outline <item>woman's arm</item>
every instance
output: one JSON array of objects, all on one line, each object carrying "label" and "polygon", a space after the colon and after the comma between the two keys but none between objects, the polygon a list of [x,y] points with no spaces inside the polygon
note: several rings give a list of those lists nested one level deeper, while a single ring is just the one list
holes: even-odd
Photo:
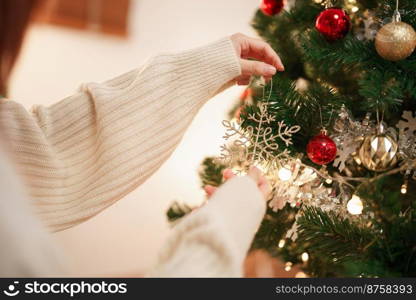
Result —
[{"label": "woman's arm", "polygon": [[143,67],[101,84],[93,83],[84,85],[79,92],[49,107],[37,106],[30,115],[21,105],[11,101],[1,103],[1,127],[10,142],[19,170],[23,174],[39,214],[51,230],[58,231],[75,225],[93,216],[125,195],[133,190],[154,173],[171,154],[181,139],[185,131],[201,106],[210,98],[226,83],[241,73],[240,65],[232,43],[228,37],[207,46],[176,54],[165,54],[154,57]]},{"label": "woman's arm", "polygon": [[180,141],[185,131],[201,106],[231,80],[241,81],[251,74],[270,75],[275,72],[266,63],[250,61],[239,58],[245,56],[261,57],[266,61],[278,66],[277,56],[266,43],[239,35],[234,35],[203,47],[179,53],[158,55],[152,59],[143,67],[101,84],[93,83],[84,85],[79,92],[49,107],[39,106],[34,108],[32,113],[27,112],[24,107],[12,101],[0,100],[0,129],[7,138],[20,172],[24,177],[38,212],[46,224],[53,232],[71,227],[95,215],[136,188],[158,169],[171,154]]},{"label": "woman's arm", "polygon": [[161,255],[157,268],[149,275],[155,277],[242,277],[243,262],[255,234],[265,213],[266,203],[265,199],[270,191],[267,181],[261,176],[259,170],[250,170],[249,176],[234,178],[230,180],[218,189],[208,201],[208,203],[182,220],[175,226]]}]

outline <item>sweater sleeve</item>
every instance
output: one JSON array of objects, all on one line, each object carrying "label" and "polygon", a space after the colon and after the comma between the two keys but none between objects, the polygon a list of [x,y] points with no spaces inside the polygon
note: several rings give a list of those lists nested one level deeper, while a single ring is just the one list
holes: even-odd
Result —
[{"label": "sweater sleeve", "polygon": [[19,171],[23,176],[36,207],[37,212],[52,231],[62,230],[71,227],[92,217],[136,188],[155,172],[171,154],[180,141],[184,133],[201,106],[226,84],[241,73],[239,61],[230,38],[225,38],[203,47],[179,53],[158,55],[151,59],[142,67],[103,83],[91,83],[83,85],[79,92],[49,107],[36,106],[30,114],[20,105],[12,101],[2,101],[0,105],[1,129],[9,141]]},{"label": "sweater sleeve", "polygon": [[193,212],[178,223],[174,228],[161,254],[157,268],[148,276],[157,277],[241,277],[243,273],[243,262],[255,234],[265,213],[266,205],[264,200],[254,181],[248,177],[241,177],[232,179],[226,183],[209,199],[207,204]]}]

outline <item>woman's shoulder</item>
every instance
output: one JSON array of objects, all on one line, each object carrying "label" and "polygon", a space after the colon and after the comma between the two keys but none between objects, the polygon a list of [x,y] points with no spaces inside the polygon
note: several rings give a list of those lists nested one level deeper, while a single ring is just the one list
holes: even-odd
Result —
[{"label": "woman's shoulder", "polygon": [[27,109],[20,103],[4,97],[3,96],[0,100],[0,118],[2,122],[2,124],[5,120],[9,119],[13,119],[16,118],[20,119],[23,117],[28,117],[29,113]]}]

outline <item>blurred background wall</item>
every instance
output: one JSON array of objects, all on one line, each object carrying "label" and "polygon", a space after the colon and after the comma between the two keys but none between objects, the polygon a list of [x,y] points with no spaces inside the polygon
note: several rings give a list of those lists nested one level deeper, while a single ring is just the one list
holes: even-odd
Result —
[{"label": "blurred background wall", "polygon": [[[81,83],[105,80],[139,66],[149,57],[158,52],[182,50],[203,44],[236,32],[242,32],[250,35],[254,34],[249,24],[252,17],[259,4],[259,0],[158,0],[130,0],[128,28],[129,35],[124,38],[45,24],[35,25],[30,32],[14,74],[10,94],[11,98],[22,103],[29,108],[34,104],[51,104],[74,92]],[[229,108],[241,92],[241,87],[235,87],[217,96],[207,104],[200,112],[178,148],[165,165],[144,184],[128,196],[94,218],[74,228],[55,234],[55,239],[64,249],[71,260],[72,276],[141,276],[156,262],[157,254],[169,231],[164,212],[175,199],[196,205],[204,199],[196,169],[204,157],[218,153],[223,133],[221,123]]]}]

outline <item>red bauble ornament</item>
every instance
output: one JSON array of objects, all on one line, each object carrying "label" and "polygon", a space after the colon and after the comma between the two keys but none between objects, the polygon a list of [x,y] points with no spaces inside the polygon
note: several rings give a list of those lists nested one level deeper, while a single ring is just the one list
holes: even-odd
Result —
[{"label": "red bauble ornament", "polygon": [[321,133],[311,139],[307,146],[307,154],[310,159],[315,163],[320,165],[324,165],[329,163],[333,161],[336,157],[337,152],[337,148],[335,142],[329,137],[327,135],[325,131],[321,131]]},{"label": "red bauble ornament", "polygon": [[281,12],[283,8],[285,5],[286,0],[262,0],[260,6],[261,11],[266,15],[271,16],[273,16]]},{"label": "red bauble ornament", "polygon": [[346,12],[342,9],[338,8],[328,8],[320,13],[316,20],[316,29],[329,41],[335,41],[344,38],[348,33],[351,27],[351,22],[350,18]]}]

